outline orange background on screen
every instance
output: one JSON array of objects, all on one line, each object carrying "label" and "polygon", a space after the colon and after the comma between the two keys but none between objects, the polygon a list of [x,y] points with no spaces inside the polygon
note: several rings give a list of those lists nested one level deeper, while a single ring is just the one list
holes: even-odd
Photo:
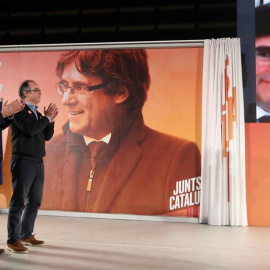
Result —
[{"label": "orange background on screen", "polygon": [[[175,49],[147,49],[151,79],[151,84],[148,95],[148,98],[143,109],[143,113],[146,125],[157,130],[194,141],[201,147],[201,99],[202,77],[203,48],[177,48]],[[18,98],[18,88],[22,81],[26,79],[34,79],[40,87],[42,91],[41,103],[39,105],[39,111],[43,113],[43,107],[48,106],[50,102],[55,102],[59,109],[59,114],[56,120],[55,127],[55,135],[61,133],[62,126],[67,119],[66,109],[61,103],[61,96],[57,94],[55,85],[59,81],[55,74],[56,63],[61,52],[22,52],[20,53],[0,53],[0,82],[3,86],[0,96],[7,100],[11,101]],[[10,128],[3,131],[3,148],[5,152],[3,163],[3,173],[4,183],[0,188],[0,207],[8,207],[11,194],[10,157],[11,157],[10,140]]]}]

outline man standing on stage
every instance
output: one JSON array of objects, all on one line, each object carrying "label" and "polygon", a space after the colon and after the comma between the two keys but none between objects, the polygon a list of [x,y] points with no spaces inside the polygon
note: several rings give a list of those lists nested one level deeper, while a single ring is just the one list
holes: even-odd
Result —
[{"label": "man standing on stage", "polygon": [[[25,105],[23,101],[21,100],[14,100],[13,102],[9,103],[6,100],[3,104],[3,100],[1,97],[0,102],[0,129],[1,131],[8,127],[10,125],[15,114],[23,109]],[[4,249],[0,249],[0,254],[6,253]],[[2,163],[2,154],[0,157]],[[2,183],[2,182],[0,183],[1,185]]]},{"label": "man standing on stage", "polygon": [[11,163],[12,183],[13,193],[11,198],[8,216],[8,236],[7,245],[9,250],[13,252],[21,252],[25,253],[29,250],[22,244],[35,246],[44,245],[44,241],[36,239],[33,233],[36,216],[42,200],[44,179],[44,169],[43,158],[45,155],[45,142],[51,139],[54,133],[54,121],[58,113],[58,109],[54,103],[49,104],[48,109],[44,108],[44,117],[37,109],[37,105],[41,99],[41,90],[35,81],[31,80],[26,80],[21,85],[19,89],[19,95],[26,104],[24,110],[15,115],[11,125],[12,129],[12,159]]}]

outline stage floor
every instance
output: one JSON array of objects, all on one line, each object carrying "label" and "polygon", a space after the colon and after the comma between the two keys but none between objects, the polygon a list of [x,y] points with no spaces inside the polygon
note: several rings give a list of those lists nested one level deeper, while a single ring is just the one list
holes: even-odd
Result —
[{"label": "stage floor", "polygon": [[116,220],[70,217],[38,216],[35,228],[36,237],[45,241],[47,245],[40,247],[29,247],[29,254],[18,254],[12,253],[6,249],[6,232],[7,214],[0,214],[0,248],[5,248],[7,253],[0,255],[0,270],[48,270],[52,269],[65,270],[95,269],[136,270],[152,269],[169,270],[173,269],[182,270],[191,270],[243,269],[247,270],[254,269],[265,270],[270,269],[270,227],[242,227],[212,226],[199,224],[149,221]]}]

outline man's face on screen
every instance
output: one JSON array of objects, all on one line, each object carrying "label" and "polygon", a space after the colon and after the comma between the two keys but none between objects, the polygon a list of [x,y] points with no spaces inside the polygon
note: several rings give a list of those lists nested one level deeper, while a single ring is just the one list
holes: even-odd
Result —
[{"label": "man's face on screen", "polygon": [[86,77],[77,70],[74,62],[65,65],[61,82],[69,87],[65,92],[63,96],[62,103],[63,105],[67,106],[67,110],[70,130],[75,133],[94,138],[99,139],[111,132],[114,125],[114,121],[116,113],[117,99],[116,95],[109,96],[105,94],[104,87],[99,88],[92,91],[84,90],[88,87],[104,84],[101,79],[97,77]]},{"label": "man's face on screen", "polygon": [[270,110],[270,36],[265,36],[267,37],[260,37],[256,38],[255,44],[256,56],[256,99],[257,105],[268,111]]}]

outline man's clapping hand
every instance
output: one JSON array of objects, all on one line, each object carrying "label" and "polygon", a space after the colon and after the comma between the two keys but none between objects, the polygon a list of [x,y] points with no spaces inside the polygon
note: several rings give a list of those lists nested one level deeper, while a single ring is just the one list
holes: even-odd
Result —
[{"label": "man's clapping hand", "polygon": [[45,106],[44,108],[44,112],[45,116],[47,116],[51,121],[51,122],[55,121],[55,119],[58,114],[58,109],[55,104],[56,103],[50,103],[47,109],[46,108]]},{"label": "man's clapping hand", "polygon": [[12,116],[18,112],[24,109],[25,105],[25,102],[22,100],[17,100],[17,99],[8,104],[8,100],[7,100],[2,104],[2,108],[1,112],[4,118]]}]

